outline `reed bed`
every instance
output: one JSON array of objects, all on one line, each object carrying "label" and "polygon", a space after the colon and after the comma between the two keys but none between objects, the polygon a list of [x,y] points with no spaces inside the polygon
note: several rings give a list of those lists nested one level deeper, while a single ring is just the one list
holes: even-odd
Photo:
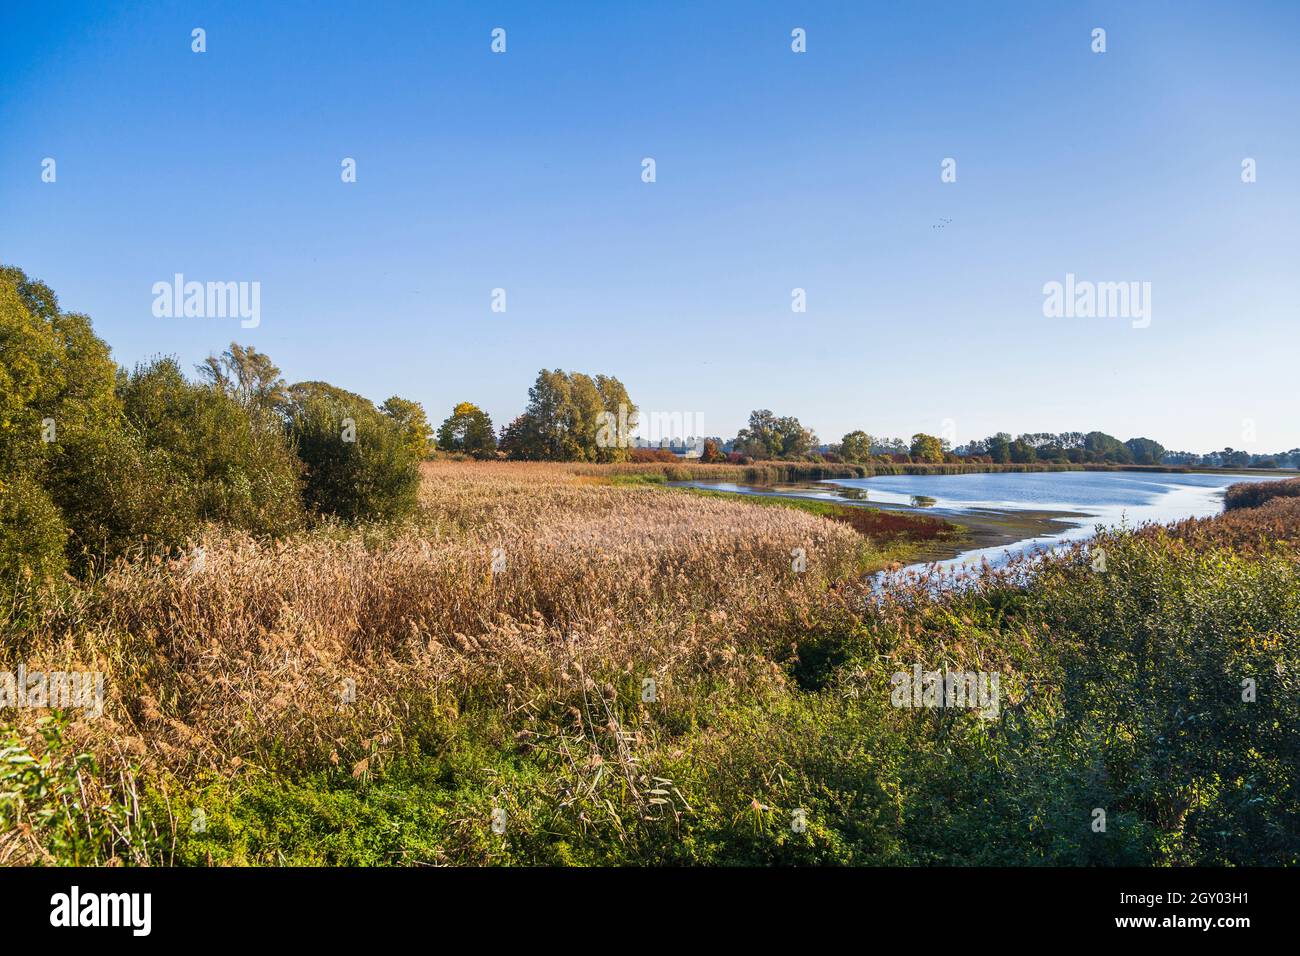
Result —
[{"label": "reed bed", "polygon": [[525,711],[578,706],[593,677],[635,685],[651,676],[669,692],[675,680],[745,681],[750,671],[771,672],[766,660],[781,625],[833,582],[856,573],[864,540],[848,527],[800,512],[706,499],[654,487],[596,485],[571,469],[545,465],[426,463],[419,518],[401,527],[324,528],[275,543],[214,528],[200,541],[204,560],[119,563],[99,579],[44,606],[18,641],[6,642],[6,662],[22,659],[28,668],[102,670],[108,674],[108,706],[102,719],[74,723],[74,738],[105,763],[127,758],[145,775],[187,781],[203,773],[285,772],[328,762],[372,762],[399,748],[409,714],[453,712],[481,695],[504,695]]},{"label": "reed bed", "polygon": [[1275,481],[1257,482],[1245,482],[1231,485],[1225,493],[1225,510],[1231,511],[1237,509],[1257,507],[1277,497],[1286,497],[1293,498],[1300,497],[1300,477]]}]

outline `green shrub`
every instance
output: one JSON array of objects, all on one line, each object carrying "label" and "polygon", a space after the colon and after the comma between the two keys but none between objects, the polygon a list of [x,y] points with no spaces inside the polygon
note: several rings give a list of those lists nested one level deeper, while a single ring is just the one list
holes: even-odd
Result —
[{"label": "green shrub", "polygon": [[382,414],[366,399],[332,387],[295,387],[286,415],[296,451],[306,466],[304,497],[307,507],[317,514],[332,515],[351,521],[366,519],[397,519],[412,513],[416,507],[419,481],[419,463],[400,425]]},{"label": "green shrub", "polygon": [[1294,865],[1300,858],[1300,833],[1285,822],[1300,818],[1300,794],[1294,782],[1300,750],[1300,709],[1296,677],[1300,659],[1300,568],[1282,556],[1251,559],[1225,550],[1184,550],[1166,534],[1136,535],[1114,533],[1096,539],[1107,553],[1107,573],[1093,573],[1087,564],[1051,566],[1029,588],[1060,661],[1061,706],[1074,748],[1090,753],[1096,776],[1107,781],[1118,807],[1149,822],[1157,842],[1156,858],[1173,863]]},{"label": "green shrub", "polygon": [[0,482],[0,588],[30,574],[37,579],[55,577],[63,572],[65,565],[64,550],[67,534],[60,512],[41,487],[25,476],[16,475]]},{"label": "green shrub", "polygon": [[[79,866],[101,866],[141,862],[158,850],[156,831],[144,832],[125,776],[101,775],[91,754],[78,750],[65,735],[67,719],[58,714],[40,718],[37,723],[42,744],[35,754],[14,730],[0,727],[0,835],[21,837],[5,849],[19,855],[10,862]],[[100,779],[112,781],[101,787]]]},{"label": "green shrub", "polygon": [[121,555],[141,553],[153,547],[167,547],[181,543],[195,530],[192,511],[183,486],[168,480],[168,464],[164,452],[149,449],[140,434],[128,427],[121,417],[112,427],[70,429],[64,432],[59,455],[50,462],[46,488],[59,507],[70,530],[69,555],[79,568],[103,563]]},{"label": "green shrub", "polygon": [[51,289],[15,268],[0,266],[0,478],[20,469],[39,481],[46,458],[57,452],[60,436],[67,431],[110,419],[117,409],[113,392],[115,369],[106,344],[95,336],[87,316],[61,312]]},{"label": "green shrub", "polygon": [[182,488],[180,524],[190,529],[205,521],[217,521],[258,534],[282,535],[302,527],[304,514],[300,498],[301,466],[281,425],[257,406],[244,406],[221,389],[187,382],[173,359],[161,359],[137,370],[119,388],[128,425],[138,432],[168,484]]},{"label": "green shrub", "polygon": [[118,390],[121,409],[111,420],[64,428],[46,467],[46,486],[72,532],[69,547],[79,566],[155,549],[169,550],[183,545],[197,534],[204,522],[219,522],[258,534],[283,535],[303,526],[304,512],[300,498],[301,467],[280,424],[258,409],[247,409],[222,391],[186,381],[173,359],[162,359],[121,377]]}]

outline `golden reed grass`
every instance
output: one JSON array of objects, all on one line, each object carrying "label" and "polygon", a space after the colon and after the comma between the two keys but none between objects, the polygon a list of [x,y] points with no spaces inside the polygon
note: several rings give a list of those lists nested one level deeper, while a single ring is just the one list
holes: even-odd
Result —
[{"label": "golden reed grass", "polygon": [[[663,488],[596,484],[590,470],[561,465],[435,462],[425,464],[419,518],[399,528],[319,528],[284,541],[266,542],[214,528],[202,539],[203,564],[160,560],[118,564],[98,579],[45,606],[20,640],[5,641],[5,658],[34,667],[104,670],[109,701],[102,719],[75,721],[73,735],[105,761],[130,761],[147,775],[185,780],[199,773],[230,774],[350,761],[363,768],[397,744],[413,708],[454,716],[483,695],[525,711],[574,706],[589,719],[592,687],[654,677],[668,702],[674,681],[744,681],[781,679],[763,650],[779,623],[796,617],[829,583],[853,573],[864,542],[852,529],[807,513],[690,495]],[[806,571],[795,571],[794,548],[806,553]]]}]

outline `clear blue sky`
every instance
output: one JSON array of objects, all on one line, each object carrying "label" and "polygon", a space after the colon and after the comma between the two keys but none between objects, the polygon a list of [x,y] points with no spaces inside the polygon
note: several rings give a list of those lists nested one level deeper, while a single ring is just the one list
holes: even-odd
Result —
[{"label": "clear blue sky", "polygon": [[[998,431],[1104,430],[1124,438],[1147,435],[1174,449],[1275,451],[1300,446],[1300,5],[1294,2],[990,3],[488,3],[8,2],[0,13],[0,259],[50,283],[66,308],[88,312],[122,364],[173,353],[188,367],[236,338],[271,354],[290,380],[324,379],[380,400],[395,393],[424,402],[436,424],[458,400],[475,400],[501,425],[524,407],[528,386],[541,366],[616,374],[644,409],[701,413],[706,433],[731,436],[756,406],[797,416],[828,441],[853,428],[902,437],[953,420],[958,442]],[[155,319],[151,286],[180,271],[189,279],[262,283],[261,327],[243,331],[235,319]],[[1150,281],[1153,322],[1044,317],[1042,286],[1069,273],[1095,281]],[[791,288],[807,289],[808,313],[791,314]],[[508,53],[492,55],[489,31],[506,28]],[[807,29],[808,53],[790,52],[791,28]],[[340,182],[342,158],[357,159],[358,183]],[[940,183],[942,158],[957,159],[958,182]],[[1241,183],[1242,158],[1257,159],[1258,183]],[[489,311],[492,288],[507,289],[507,313]],[[208,52],[190,52],[192,28],[206,28]],[[1105,27],[1108,52],[1091,53],[1090,32]],[[657,159],[657,183],[640,181],[644,156]],[[57,183],[41,182],[42,158],[57,159]],[[1257,441],[1243,440],[1243,419],[1254,420]]]}]

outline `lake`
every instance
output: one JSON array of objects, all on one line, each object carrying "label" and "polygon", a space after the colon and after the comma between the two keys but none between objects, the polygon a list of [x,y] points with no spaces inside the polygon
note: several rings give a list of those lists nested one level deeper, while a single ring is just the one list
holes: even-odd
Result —
[{"label": "lake", "polygon": [[[807,497],[888,508],[920,509],[972,527],[1001,528],[1001,540],[993,546],[973,547],[937,563],[944,567],[977,564],[984,559],[997,566],[1016,555],[1091,536],[1096,526],[1138,525],[1150,522],[1167,523],[1190,517],[1205,517],[1221,512],[1224,489],[1241,481],[1277,480],[1291,475],[1263,475],[1094,471],[1059,471],[1055,472],[1000,472],[947,475],[883,475],[859,479],[836,479],[796,485],[748,486],[725,483],[690,482],[690,486],[746,493]],[[1004,529],[1021,527],[1021,535]]]}]

